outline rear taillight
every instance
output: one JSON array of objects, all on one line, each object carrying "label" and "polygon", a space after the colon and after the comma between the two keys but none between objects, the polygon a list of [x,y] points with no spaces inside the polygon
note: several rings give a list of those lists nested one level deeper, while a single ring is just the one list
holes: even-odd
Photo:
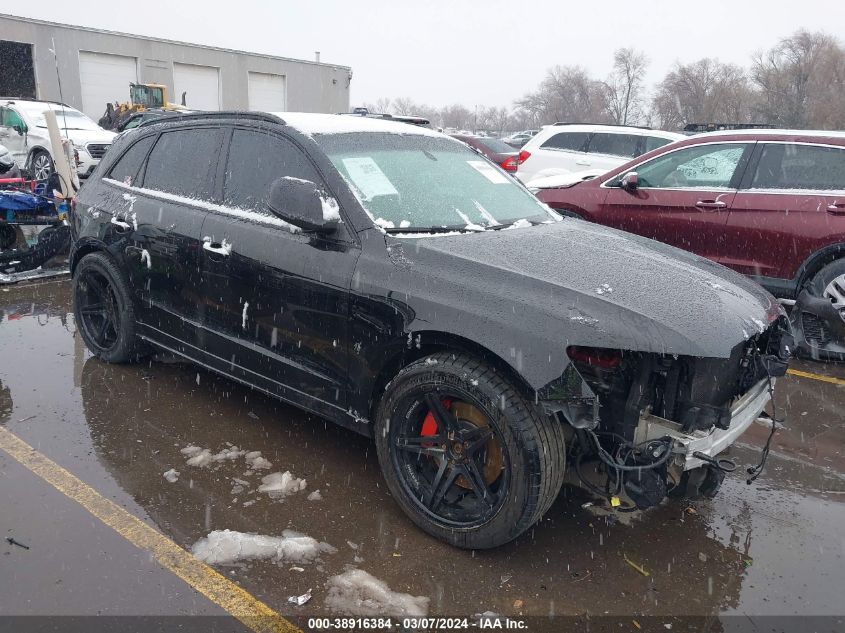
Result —
[{"label": "rear taillight", "polygon": [[521,150],[518,156],[518,164],[522,164],[530,157],[531,153],[525,150]]},{"label": "rear taillight", "polygon": [[518,163],[516,157],[511,156],[504,160],[500,165],[504,170],[513,172],[517,171],[518,167]]}]

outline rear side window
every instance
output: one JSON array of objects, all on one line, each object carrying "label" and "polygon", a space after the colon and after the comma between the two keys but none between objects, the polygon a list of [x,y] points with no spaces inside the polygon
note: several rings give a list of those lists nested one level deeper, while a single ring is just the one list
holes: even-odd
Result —
[{"label": "rear side window", "polygon": [[763,145],[761,156],[751,183],[751,188],[760,189],[845,190],[845,149],[820,146],[770,143]]},{"label": "rear side window", "polygon": [[148,159],[144,179],[144,188],[151,189],[196,199],[213,200],[214,180],[224,130],[217,128],[197,128],[163,133],[153,148]]},{"label": "rear side window", "polygon": [[589,134],[584,132],[562,132],[552,136],[541,145],[541,148],[562,150],[579,151],[584,151]]},{"label": "rear side window", "polygon": [[315,169],[306,156],[298,147],[288,140],[261,132],[237,129],[233,133],[227,164],[224,191],[224,205],[254,211],[270,216],[274,215],[267,208],[266,203],[271,184],[277,179],[285,176],[299,178],[319,183],[320,179]]},{"label": "rear side window", "polygon": [[109,172],[109,178],[123,183],[127,185],[133,185],[136,179],[141,166],[146,156],[156,137],[153,135],[139,140],[128,149],[115,164]]},{"label": "rear side window", "polygon": [[673,142],[672,140],[660,137],[651,136],[647,136],[645,139],[645,147],[643,153],[646,153]]},{"label": "rear side window", "polygon": [[595,133],[591,139],[589,145],[588,153],[595,153],[630,158],[636,157],[639,153],[638,148],[642,137],[638,135],[606,133]]}]

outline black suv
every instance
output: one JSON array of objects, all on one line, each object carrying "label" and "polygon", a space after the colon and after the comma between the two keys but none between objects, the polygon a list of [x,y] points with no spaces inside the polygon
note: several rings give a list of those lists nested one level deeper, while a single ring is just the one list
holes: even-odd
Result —
[{"label": "black suv", "polygon": [[501,170],[459,142],[431,130],[374,118],[290,113],[223,113],[168,117],[123,133],[81,191],[71,216],[73,293],[78,327],[90,351],[107,362],[129,362],[154,349],[165,350],[374,438],[384,475],[398,504],[425,531],[460,547],[489,548],[516,538],[550,508],[562,485],[568,453],[580,474],[584,460],[599,462],[609,481],[604,489],[585,479],[608,503],[644,507],[660,502],[672,488],[714,494],[727,467],[713,459],[750,425],[770,398],[771,378],[785,370],[789,337],[779,305],[755,283],[707,260],[643,238],[557,215]]}]

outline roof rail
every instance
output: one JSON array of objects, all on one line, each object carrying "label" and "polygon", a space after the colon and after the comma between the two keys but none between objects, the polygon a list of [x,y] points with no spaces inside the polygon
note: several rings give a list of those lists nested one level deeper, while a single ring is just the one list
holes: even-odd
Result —
[{"label": "roof rail", "polygon": [[642,129],[647,130],[651,130],[652,128],[648,126],[644,126],[628,124],[620,124],[598,123],[572,122],[556,122],[552,125],[556,126],[577,125],[590,125],[608,127],[624,127]]},{"label": "roof rail", "polygon": [[63,102],[51,100],[35,99],[20,97],[10,97],[0,96],[0,101],[5,102],[18,102],[16,101],[28,102],[49,103],[62,106],[68,108],[74,107]]},{"label": "roof rail", "polygon": [[776,127],[772,124],[764,123],[742,123],[730,122],[726,123],[689,123],[684,126],[683,131],[689,133],[695,133],[715,131],[735,130],[756,129],[773,129]]},{"label": "roof rail", "polygon": [[276,115],[262,112],[248,111],[212,111],[210,112],[196,112],[184,114],[174,113],[174,116],[154,118],[143,122],[138,126],[139,128],[176,120],[181,121],[189,121],[215,119],[246,119],[284,125],[286,122]]}]

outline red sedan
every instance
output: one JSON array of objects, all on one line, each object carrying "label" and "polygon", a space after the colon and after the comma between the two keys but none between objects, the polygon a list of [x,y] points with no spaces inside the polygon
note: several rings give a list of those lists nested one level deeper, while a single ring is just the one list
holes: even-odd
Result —
[{"label": "red sedan", "polygon": [[495,138],[455,134],[452,137],[461,141],[480,152],[489,159],[497,164],[506,171],[513,173],[517,172],[519,164],[524,163],[524,153],[508,145],[501,140]]},{"label": "red sedan", "polygon": [[751,130],[703,134],[664,146],[594,179],[562,178],[560,184],[536,191],[539,198],[560,212],[648,237],[698,254],[752,277],[777,297],[798,301],[792,318],[801,352],[817,358],[845,359],[845,133],[771,130]]}]

